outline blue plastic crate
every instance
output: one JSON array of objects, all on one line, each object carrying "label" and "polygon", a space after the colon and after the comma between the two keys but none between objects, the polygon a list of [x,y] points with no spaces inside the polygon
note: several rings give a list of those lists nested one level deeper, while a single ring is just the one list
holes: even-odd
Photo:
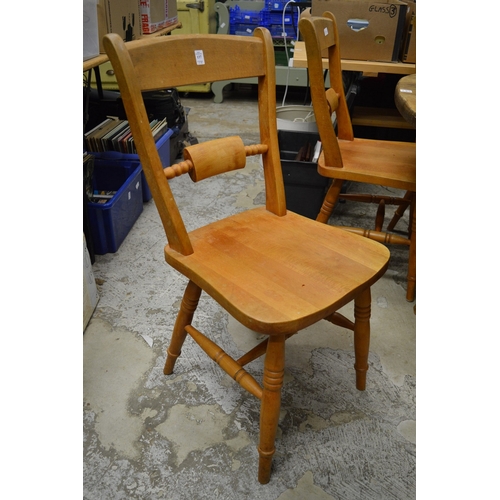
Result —
[{"label": "blue plastic crate", "polygon": [[112,181],[105,181],[106,175],[110,173],[109,169],[95,165],[94,167],[94,190],[116,191],[115,196],[105,203],[98,203],[88,202],[87,207],[90,227],[95,254],[102,255],[116,252],[124,240],[142,212],[143,208],[141,174],[142,168],[139,164],[132,174],[127,176],[125,170],[121,170],[122,179],[114,175]]},{"label": "blue plastic crate", "polygon": [[[288,2],[288,0],[266,0],[265,3],[265,9],[269,11],[283,11],[283,10]],[[295,3],[290,3],[287,7],[287,11],[293,7]]]},{"label": "blue plastic crate", "polygon": [[230,34],[234,35],[247,36],[251,36],[257,25],[248,24],[234,23],[230,25]]},{"label": "blue plastic crate", "polygon": [[282,38],[286,37],[288,39],[297,39],[297,28],[294,26],[285,26],[285,36],[283,33],[283,25],[271,25],[267,27],[269,29],[270,33],[273,38]]},{"label": "blue plastic crate", "polygon": [[[138,154],[126,154],[114,151],[107,151],[105,152],[91,152],[95,159],[94,164],[99,166],[117,170],[125,169],[129,176],[133,171],[140,163]],[[163,167],[168,167],[170,164],[170,139],[173,134],[173,130],[169,129],[156,143],[158,151]],[[143,172],[141,172],[142,181],[143,201],[148,202],[152,197],[151,193]],[[103,182],[113,182],[112,178],[118,176],[120,179],[122,174],[118,171],[114,175],[111,171],[108,175],[108,180]]]},{"label": "blue plastic crate", "polygon": [[256,26],[260,23],[261,19],[260,12],[262,11],[249,11],[243,10],[237,5],[233,8],[229,7],[230,21],[230,27],[234,23],[252,24]]},{"label": "blue plastic crate", "polygon": [[261,25],[267,27],[271,25],[286,25],[284,26],[293,25],[298,25],[298,14],[291,12],[290,13],[286,12],[284,15],[280,12],[261,11]]},{"label": "blue plastic crate", "polygon": [[116,185],[117,180],[123,179],[123,176],[131,176],[137,167],[141,167],[141,182],[143,202],[149,202],[152,198],[152,194],[147,183],[139,160],[119,159],[95,159],[93,164],[99,167],[98,169],[94,171],[94,178],[99,185],[101,190],[113,190],[113,188],[108,186]]}]

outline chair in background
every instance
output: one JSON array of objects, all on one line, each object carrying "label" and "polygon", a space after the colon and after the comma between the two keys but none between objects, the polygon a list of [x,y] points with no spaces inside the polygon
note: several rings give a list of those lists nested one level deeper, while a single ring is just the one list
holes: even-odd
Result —
[{"label": "chair in background", "polygon": [[[330,12],[325,12],[324,17],[302,17],[299,22],[299,29],[305,44],[312,102],[322,146],[322,151],[318,163],[318,173],[333,180],[316,220],[326,224],[339,198],[362,202],[379,203],[374,230],[362,228],[344,227],[342,228],[385,244],[401,244],[409,247],[407,300],[414,301],[416,280],[416,213],[415,209],[416,189],[416,143],[375,140],[355,138],[347,105],[343,85],[341,67],[341,51],[335,16]],[[369,194],[345,194],[340,192],[344,181],[351,181],[379,185],[403,190],[407,193],[401,197],[378,196]],[[407,236],[391,233],[406,207],[410,207],[410,225]],[[382,230],[386,204],[399,205],[386,231]],[[323,57],[328,58],[328,66],[331,88],[325,91]],[[337,135],[331,118],[334,111],[336,115]]]},{"label": "chair in background", "polygon": [[[370,330],[370,288],[387,270],[389,252],[384,245],[286,211],[286,206],[277,134],[274,48],[269,30],[257,27],[253,36],[213,35],[176,35],[124,43],[116,33],[104,36],[104,45],[114,69],[138,153],[167,237],[164,253],[167,262],[187,278],[187,285],[168,348],[164,374],[171,374],[187,334],[215,361],[244,388],[261,401],[258,480],[264,484],[269,481],[283,385],[285,340],[295,333],[323,319],[354,330],[356,388],[365,390]],[[156,149],[142,97],[142,91],[247,77],[258,77],[259,144],[245,145],[239,136],[217,139],[184,148],[184,161],[164,169]],[[247,155],[261,154],[266,188],[266,205],[240,213],[187,232],[168,180],[187,172],[195,183],[209,177],[245,167]],[[202,290],[214,299],[230,314],[250,330],[267,335],[267,339],[236,361],[196,328],[193,319]],[[245,368],[246,364],[265,354],[262,386]],[[350,302],[354,302],[354,323],[336,311]]]}]

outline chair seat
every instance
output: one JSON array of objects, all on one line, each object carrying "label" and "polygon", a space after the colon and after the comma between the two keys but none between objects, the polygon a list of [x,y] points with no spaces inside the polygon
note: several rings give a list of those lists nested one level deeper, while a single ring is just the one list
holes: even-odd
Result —
[{"label": "chair seat", "polygon": [[353,141],[339,140],[339,146],[342,156],[343,168],[332,167],[326,166],[323,153],[320,156],[318,163],[318,172],[325,177],[380,185],[410,191],[416,191],[416,144],[407,142],[385,141],[355,138]]},{"label": "chair seat", "polygon": [[166,245],[165,256],[167,262],[203,289],[249,329],[263,333],[292,333],[307,327],[351,301],[359,290],[375,282],[386,270],[390,254],[386,247],[376,242],[312,220],[288,211],[284,217],[278,217],[262,207],[232,216],[191,232],[190,237],[194,250],[194,254],[183,256]]}]

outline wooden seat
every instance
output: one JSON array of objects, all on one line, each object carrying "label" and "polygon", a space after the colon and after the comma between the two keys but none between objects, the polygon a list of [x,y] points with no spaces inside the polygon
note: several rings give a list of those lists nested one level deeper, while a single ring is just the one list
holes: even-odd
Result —
[{"label": "wooden seat", "polygon": [[[258,480],[262,483],[269,482],[283,385],[285,340],[295,333],[323,319],[354,330],[356,385],[359,390],[365,389],[370,331],[370,286],[383,275],[388,265],[389,251],[381,244],[287,211],[281,168],[277,133],[274,49],[269,31],[258,27],[253,36],[209,35],[180,35],[124,43],[116,33],[104,36],[104,45],[113,66],[144,172],[164,227],[168,243],[164,251],[166,261],[187,278],[187,285],[167,351],[164,374],[171,374],[187,334],[238,383],[261,401]],[[141,92],[156,89],[247,77],[258,77],[260,144],[244,145],[239,136],[218,139],[186,147],[183,161],[164,169],[155,146]],[[262,154],[266,193],[265,206],[239,213],[187,233],[168,180],[187,172],[195,183],[209,177],[245,167],[247,155]],[[237,360],[233,359],[197,328],[194,313],[203,290],[248,329],[267,335],[267,339]],[[262,385],[244,368],[245,364],[265,354]],[[337,310],[350,302],[354,302],[354,322],[340,315]]]},{"label": "wooden seat", "polygon": [[[375,140],[355,138],[343,88],[339,39],[335,17],[331,12],[325,12],[323,17],[303,17],[299,22],[299,29],[305,43],[312,101],[318,129],[322,144],[322,151],[318,163],[318,173],[333,180],[316,220],[327,223],[339,198],[360,202],[376,203],[379,205],[373,230],[365,228],[342,227],[342,228],[386,244],[401,244],[409,247],[407,300],[414,301],[416,280],[416,212],[415,208],[416,176],[416,143]],[[396,197],[341,193],[343,181],[352,181],[372,184],[404,190],[406,194],[402,197]],[[395,234],[391,232],[407,207],[410,207],[410,224],[406,235]],[[386,231],[382,230],[385,213],[385,206],[390,204],[399,206],[389,224]],[[328,57],[328,65],[331,88],[325,91],[323,57]],[[331,118],[334,111],[336,115],[337,135]]]}]

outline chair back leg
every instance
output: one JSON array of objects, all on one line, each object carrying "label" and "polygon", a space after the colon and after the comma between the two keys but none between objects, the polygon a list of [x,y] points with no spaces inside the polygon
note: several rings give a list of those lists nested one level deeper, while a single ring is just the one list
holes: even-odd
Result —
[{"label": "chair back leg", "polygon": [[334,179],[328,190],[319,213],[316,219],[319,222],[323,223],[327,223],[331,215],[339,197],[342,187],[343,181],[338,179]]}]

